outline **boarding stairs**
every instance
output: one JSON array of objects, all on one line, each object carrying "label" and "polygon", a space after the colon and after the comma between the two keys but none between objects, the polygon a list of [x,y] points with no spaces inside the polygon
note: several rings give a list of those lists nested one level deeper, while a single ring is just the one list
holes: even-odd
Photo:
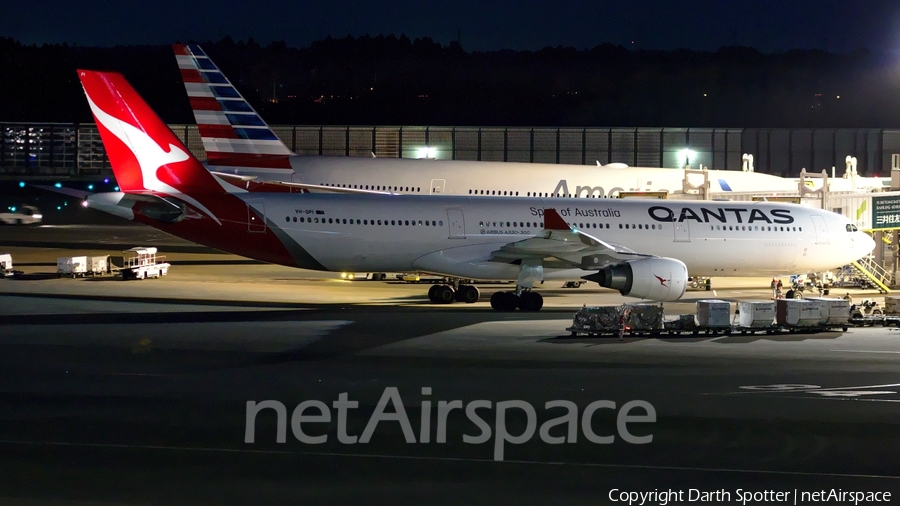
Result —
[{"label": "boarding stairs", "polygon": [[888,271],[874,260],[874,256],[871,255],[850,263],[852,266],[870,282],[876,286],[880,293],[891,293],[889,286],[893,285],[893,277],[892,273]]}]

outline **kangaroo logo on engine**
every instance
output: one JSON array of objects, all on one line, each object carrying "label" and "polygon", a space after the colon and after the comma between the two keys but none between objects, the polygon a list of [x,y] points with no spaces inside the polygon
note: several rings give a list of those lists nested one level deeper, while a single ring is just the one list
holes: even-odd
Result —
[{"label": "kangaroo logo on engine", "polygon": [[748,223],[789,224],[795,222],[789,209],[773,209],[767,213],[760,209],[751,209],[736,207],[718,207],[712,208],[704,207],[694,208],[690,207],[674,208],[663,206],[653,206],[648,209],[649,216],[656,221],[663,222],[676,222],[695,221],[701,223],[727,223],[729,217],[733,216],[738,223]]}]

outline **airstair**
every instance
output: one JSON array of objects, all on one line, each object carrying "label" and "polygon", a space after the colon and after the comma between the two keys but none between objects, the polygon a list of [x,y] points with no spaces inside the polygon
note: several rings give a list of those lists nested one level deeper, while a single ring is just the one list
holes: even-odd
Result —
[{"label": "airstair", "polygon": [[887,294],[890,290],[889,286],[893,285],[893,275],[882,266],[875,261],[874,256],[871,255],[851,263],[852,266],[867,280],[878,288],[879,292]]}]

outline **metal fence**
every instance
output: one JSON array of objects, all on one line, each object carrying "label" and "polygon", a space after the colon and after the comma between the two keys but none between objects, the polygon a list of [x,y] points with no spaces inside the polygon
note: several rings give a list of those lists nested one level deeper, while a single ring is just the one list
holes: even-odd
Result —
[{"label": "metal fence", "polygon": [[[837,167],[843,172],[846,156],[856,157],[858,170],[861,175],[887,174],[894,165],[900,164],[900,130],[870,129],[648,128],[451,127],[406,126],[277,126],[272,129],[296,154],[403,158],[429,157],[443,159],[576,164],[623,163],[633,166],[659,167],[704,166],[716,169],[741,170],[745,152],[753,155],[755,171],[795,177],[803,169],[817,172]],[[93,178],[112,175],[95,124],[0,123],[0,176]],[[196,125],[169,125],[198,159],[206,158]]]}]

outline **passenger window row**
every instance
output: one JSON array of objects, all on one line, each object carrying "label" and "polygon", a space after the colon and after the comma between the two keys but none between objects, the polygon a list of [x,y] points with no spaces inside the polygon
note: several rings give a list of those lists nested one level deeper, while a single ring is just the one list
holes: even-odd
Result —
[{"label": "passenger window row", "polygon": [[322,183],[321,186],[354,189],[380,191],[397,191],[415,193],[421,193],[421,187],[406,187],[402,186],[378,185],[346,184],[329,183]]},{"label": "passenger window row", "polygon": [[469,195],[484,195],[507,196],[518,196],[519,192],[508,191],[492,190],[477,190],[469,189]]},{"label": "passenger window row", "polygon": [[[519,196],[519,192],[517,191],[485,190],[473,189],[469,189],[469,195],[482,195],[505,196]],[[545,192],[527,192],[526,196],[531,197],[558,198],[577,198],[577,195]],[[592,194],[588,198],[603,198],[605,197]]]},{"label": "passenger window row", "polygon": [[479,227],[487,227],[485,226],[494,227],[528,228],[537,227],[543,227],[543,224],[538,222],[502,222],[479,221]]},{"label": "passenger window row", "polygon": [[636,224],[638,225],[632,224],[624,224],[624,227],[621,223],[618,225],[619,229],[628,229],[651,230],[663,230],[663,224]]},{"label": "passenger window row", "polygon": [[286,216],[286,222],[322,224],[366,225],[405,226],[443,226],[443,220],[395,220],[355,219],[346,219],[310,217],[296,217]]}]

